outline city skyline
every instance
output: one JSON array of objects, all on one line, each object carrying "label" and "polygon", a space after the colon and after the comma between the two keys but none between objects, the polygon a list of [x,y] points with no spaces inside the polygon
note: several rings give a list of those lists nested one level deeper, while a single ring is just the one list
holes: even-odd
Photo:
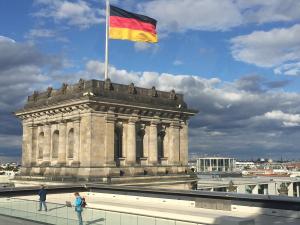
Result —
[{"label": "city skyline", "polygon": [[[190,121],[190,153],[227,155],[243,159],[264,157],[278,159],[282,157],[289,159],[300,158],[299,146],[300,124],[300,95],[299,91],[300,59],[299,49],[300,19],[300,2],[276,0],[267,2],[226,0],[221,3],[210,0],[195,1],[191,0],[163,0],[141,1],[127,0],[123,1],[111,0],[112,4],[130,11],[151,16],[157,20],[159,44],[146,44],[110,40],[110,76],[113,82],[127,84],[133,82],[137,86],[169,91],[173,88],[184,95],[189,107],[199,110],[199,114]],[[0,1],[0,78],[1,82],[0,113],[0,157],[18,157],[21,153],[22,131],[19,122],[11,113],[23,106],[27,97],[35,90],[44,90],[49,86],[59,88],[63,82],[70,83],[78,82],[79,78],[88,79],[104,79],[104,42],[105,20],[104,1],[67,0],[63,1],[50,0],[18,1]]]}]

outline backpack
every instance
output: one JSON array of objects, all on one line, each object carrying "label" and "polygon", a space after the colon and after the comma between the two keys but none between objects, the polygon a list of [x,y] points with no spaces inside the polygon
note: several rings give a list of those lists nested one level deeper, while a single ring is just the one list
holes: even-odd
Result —
[{"label": "backpack", "polygon": [[81,199],[81,207],[84,208],[85,208],[87,204],[85,198],[83,196]]}]

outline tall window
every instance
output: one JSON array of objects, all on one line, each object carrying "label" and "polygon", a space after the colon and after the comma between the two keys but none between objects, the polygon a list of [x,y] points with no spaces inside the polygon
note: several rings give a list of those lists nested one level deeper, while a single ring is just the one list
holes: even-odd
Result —
[{"label": "tall window", "polygon": [[52,158],[58,158],[58,154],[59,142],[59,131],[57,130],[53,132],[52,139]]},{"label": "tall window", "polygon": [[44,132],[41,132],[38,137],[38,158],[41,159],[43,158],[43,154],[44,140]]},{"label": "tall window", "polygon": [[158,157],[159,159],[164,157],[164,142],[165,132],[166,131],[162,130],[158,132],[157,142],[158,146]]},{"label": "tall window", "polygon": [[74,130],[73,128],[69,130],[68,135],[68,158],[73,158],[74,154]]},{"label": "tall window", "polygon": [[137,130],[136,139],[136,158],[138,159],[144,156],[143,151],[144,153],[144,140],[143,142],[144,138],[145,132],[143,128],[141,128]]},{"label": "tall window", "polygon": [[122,125],[117,124],[115,129],[114,142],[114,158],[117,159],[122,157],[122,130],[123,132],[122,127]]}]

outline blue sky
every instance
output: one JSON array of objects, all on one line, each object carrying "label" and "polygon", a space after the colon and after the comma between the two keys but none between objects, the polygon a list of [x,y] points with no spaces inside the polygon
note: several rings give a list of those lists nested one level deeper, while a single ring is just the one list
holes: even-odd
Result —
[{"label": "blue sky", "polygon": [[[300,59],[300,2],[296,0],[271,0],[267,1],[249,0],[145,0],[111,0],[112,4],[124,9],[153,17],[158,21],[159,44],[145,44],[114,40],[110,41],[110,69],[112,82],[127,83],[133,82],[137,85],[148,87],[153,85],[162,90],[174,89],[185,94],[185,98],[191,107],[198,109],[201,113],[191,121],[190,140],[190,151],[202,154],[217,154],[245,158],[266,157],[281,158],[300,158],[298,138],[300,123],[299,91]],[[104,0],[25,0],[0,0],[0,79],[1,83],[0,114],[0,144],[0,155],[20,155],[21,132],[20,123],[9,113],[23,106],[27,96],[35,89],[41,90],[49,86],[59,87],[62,82],[76,82],[79,78],[90,79],[103,79],[104,42],[105,36]]]}]

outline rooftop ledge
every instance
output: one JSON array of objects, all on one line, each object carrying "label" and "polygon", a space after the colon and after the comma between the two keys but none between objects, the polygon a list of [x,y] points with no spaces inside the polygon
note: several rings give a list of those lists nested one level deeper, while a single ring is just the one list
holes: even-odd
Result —
[{"label": "rooftop ledge", "polygon": [[30,96],[28,96],[28,100],[24,108],[17,112],[17,114],[35,109],[48,107],[59,104],[69,102],[83,101],[86,100],[97,102],[125,105],[131,105],[143,107],[174,110],[175,111],[185,113],[192,115],[197,114],[196,110],[189,109],[183,99],[183,95],[175,92],[175,90],[170,90],[170,92],[160,91],[153,87],[150,89],[137,87],[132,83],[128,85],[113,83],[108,79],[104,81],[96,80],[86,80],[80,79],[78,83],[70,85],[63,83],[60,89],[54,89],[50,86],[46,91],[40,92],[36,91]]}]

